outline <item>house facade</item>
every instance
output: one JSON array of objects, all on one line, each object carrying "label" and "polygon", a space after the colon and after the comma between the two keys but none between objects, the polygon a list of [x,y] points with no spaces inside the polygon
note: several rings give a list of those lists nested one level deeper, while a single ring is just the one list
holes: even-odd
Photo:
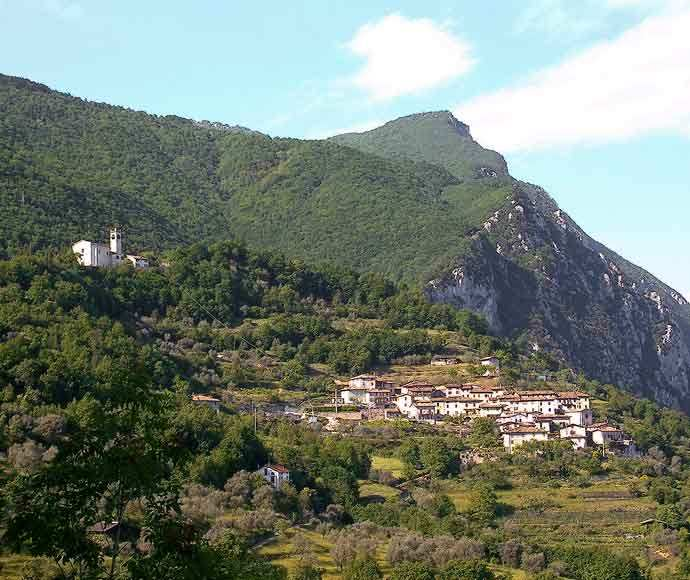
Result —
[{"label": "house facade", "polygon": [[290,482],[290,472],[285,466],[278,464],[268,464],[260,469],[258,472],[274,489],[278,490],[286,483]]}]

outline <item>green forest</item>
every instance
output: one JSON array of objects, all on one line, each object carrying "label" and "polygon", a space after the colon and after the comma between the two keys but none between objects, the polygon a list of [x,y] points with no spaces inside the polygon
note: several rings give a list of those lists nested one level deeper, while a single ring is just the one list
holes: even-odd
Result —
[{"label": "green forest", "polygon": [[[219,127],[172,116],[161,117],[76,98],[23,79],[0,75],[0,200],[2,204],[0,252],[6,256],[22,250],[61,247],[81,239],[101,240],[110,224],[123,226],[128,252],[157,251],[201,240],[240,239],[258,249],[272,249],[316,263],[336,261],[346,267],[379,271],[394,279],[419,280],[447,266],[462,248],[467,234],[475,231],[511,191],[510,180],[476,176],[461,179],[449,171],[423,160],[387,159],[330,142],[272,138],[252,131]],[[477,164],[482,165],[481,148],[472,142],[465,148],[478,150]]]},{"label": "green forest", "polygon": [[[3,577],[69,579],[160,578],[256,579],[271,578],[518,579],[632,580],[684,578],[690,569],[688,479],[690,420],[684,415],[570,372],[541,352],[525,358],[519,345],[488,335],[486,321],[471,312],[427,303],[419,292],[374,274],[333,267],[313,268],[277,254],[255,252],[236,242],[190,245],[167,253],[154,268],[86,269],[68,252],[21,253],[0,263],[0,497]],[[590,392],[600,418],[616,422],[633,435],[644,455],[635,459],[613,458],[595,451],[578,452],[558,441],[525,444],[518,454],[504,454],[493,422],[476,419],[464,438],[447,429],[405,421],[371,421],[330,434],[319,425],[263,412],[255,423],[247,403],[319,403],[328,397],[335,381],[363,371],[426,368],[432,354],[451,350],[461,344],[469,364],[461,371],[473,375],[476,357],[495,353],[503,362],[502,381],[522,384],[529,375],[549,373],[554,381]],[[291,471],[290,483],[275,491],[253,472],[266,462],[281,463]],[[222,402],[220,412],[192,402],[194,393],[213,394]],[[491,457],[491,462],[466,466],[461,459],[469,452]],[[97,533],[107,522],[117,522],[116,534]],[[595,512],[581,511],[591,497]]]}]

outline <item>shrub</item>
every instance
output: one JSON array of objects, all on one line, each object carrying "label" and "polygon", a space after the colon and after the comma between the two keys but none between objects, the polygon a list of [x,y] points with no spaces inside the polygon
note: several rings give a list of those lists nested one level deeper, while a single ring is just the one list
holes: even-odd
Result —
[{"label": "shrub", "polygon": [[511,539],[499,546],[499,551],[501,562],[505,565],[510,567],[517,568],[520,566],[523,548],[521,543],[517,540]]},{"label": "shrub", "polygon": [[522,558],[522,568],[529,572],[534,573],[544,570],[546,560],[544,553],[523,553]]},{"label": "shrub", "polygon": [[343,577],[344,580],[377,580],[383,578],[383,576],[378,565],[374,559],[370,557],[367,557],[362,559],[358,559],[353,562],[344,570]]},{"label": "shrub", "polygon": [[404,562],[395,567],[388,580],[435,580],[435,569],[426,563],[418,562]]},{"label": "shrub", "polygon": [[448,564],[437,576],[438,580],[495,580],[495,576],[491,570],[482,561],[454,561]]}]

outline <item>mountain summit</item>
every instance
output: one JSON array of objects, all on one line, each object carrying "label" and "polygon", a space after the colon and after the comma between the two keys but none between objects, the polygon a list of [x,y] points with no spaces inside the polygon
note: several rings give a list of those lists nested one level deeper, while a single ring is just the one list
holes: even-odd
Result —
[{"label": "mountain summit", "polygon": [[132,250],[163,249],[194,241],[241,237],[256,248],[279,249],[284,254],[314,262],[327,261],[362,270],[373,270],[423,286],[429,298],[482,312],[497,332],[521,339],[526,348],[556,353],[573,367],[605,382],[613,382],[664,403],[690,410],[690,307],[677,292],[589,237],[541,188],[512,178],[502,156],[475,143],[468,127],[446,111],[410,115],[365,133],[341,135],[322,142],[274,138],[242,128],[143,113],[72,97],[31,81],[0,75],[0,232],[0,255],[28,248],[64,247],[81,238],[99,239],[108,224],[121,223]]},{"label": "mountain summit", "polygon": [[503,157],[495,152],[481,147],[471,136],[469,126],[459,121],[448,111],[438,111],[410,115],[391,121],[380,127],[363,133],[347,133],[330,138],[335,142],[354,147],[360,150],[390,158],[403,158],[430,163],[442,166],[459,179],[463,180],[495,174],[499,176],[508,176],[507,165]]}]

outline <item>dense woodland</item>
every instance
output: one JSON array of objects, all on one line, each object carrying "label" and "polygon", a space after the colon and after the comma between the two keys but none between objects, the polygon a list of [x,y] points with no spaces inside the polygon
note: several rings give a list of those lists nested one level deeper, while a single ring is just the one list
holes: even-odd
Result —
[{"label": "dense woodland", "polygon": [[[503,578],[519,573],[541,578],[607,579],[682,578],[690,569],[687,541],[690,485],[686,484],[690,422],[686,416],[564,370],[543,353],[524,357],[520,346],[488,336],[485,321],[469,312],[427,303],[416,290],[395,285],[378,274],[363,274],[339,268],[314,269],[277,255],[253,253],[240,244],[225,242],[177,249],[149,270],[80,268],[70,253],[21,254],[0,263],[0,431],[3,564],[21,557],[24,578],[284,578],[289,572],[270,561],[259,546],[270,537],[290,538],[293,578],[320,578],[323,572],[315,555],[315,542],[327,542],[330,557],[344,578],[448,579]],[[349,432],[326,434],[313,425],[270,416],[253,425],[251,415],[241,412],[242,392],[269,392],[271,401],[291,396],[318,401],[332,390],[333,379],[402,362],[413,366],[448,348],[451,335],[478,354],[496,353],[504,363],[504,381],[513,383],[534,372],[547,372],[598,397],[601,416],[624,426],[645,453],[640,459],[612,459],[597,453],[577,453],[559,441],[525,446],[517,454],[505,456],[492,421],[475,420],[467,436],[407,422],[368,422]],[[555,508],[553,499],[533,498],[519,509],[500,498],[527,485],[553,490],[585,490],[596,481],[623,481],[628,495],[657,520],[644,540],[651,548],[643,554],[588,545],[585,537],[525,536],[513,521],[524,512],[538,519]],[[292,483],[276,491],[252,473],[268,460],[288,466]],[[191,403],[194,392],[218,394],[225,402],[221,413]],[[88,530],[94,523],[120,521],[117,535],[105,543]],[[492,462],[467,467],[460,460],[468,451],[490,457]],[[660,569],[655,550],[671,553],[672,566]],[[371,501],[366,485],[389,494],[384,501]],[[398,465],[396,473],[377,464]],[[418,483],[395,487],[420,476]]]},{"label": "dense woodland", "polygon": [[381,271],[394,278],[417,280],[448,265],[469,232],[474,231],[511,191],[508,181],[477,176],[462,181],[444,169],[419,160],[387,159],[330,142],[277,139],[246,130],[219,127],[172,116],[161,117],[79,99],[26,80],[0,75],[0,200],[2,204],[0,254],[65,245],[81,238],[100,240],[111,224],[123,225],[129,250],[157,250],[195,241],[239,238],[259,248],[269,248],[316,263],[334,261],[351,268]]}]

